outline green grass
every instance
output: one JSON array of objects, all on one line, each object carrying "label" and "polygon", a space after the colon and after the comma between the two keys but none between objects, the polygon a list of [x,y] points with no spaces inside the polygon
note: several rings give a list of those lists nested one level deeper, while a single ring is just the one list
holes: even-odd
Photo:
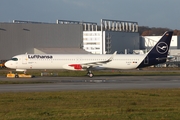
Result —
[{"label": "green grass", "polygon": [[180,120],[180,89],[151,89],[149,90],[107,90],[101,91],[103,90],[93,91],[71,91],[49,92],[36,92],[14,93],[0,93],[0,119],[5,120],[66,120]]}]

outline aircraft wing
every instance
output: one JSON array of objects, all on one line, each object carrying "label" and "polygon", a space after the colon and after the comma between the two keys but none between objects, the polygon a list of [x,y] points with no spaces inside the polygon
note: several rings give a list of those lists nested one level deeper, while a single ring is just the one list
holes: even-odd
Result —
[{"label": "aircraft wing", "polygon": [[117,53],[117,51],[115,51],[112,56],[108,59],[104,61],[93,62],[89,63],[84,63],[81,65],[88,65],[92,66],[95,65],[104,64],[109,62],[113,60],[114,57]]},{"label": "aircraft wing", "polygon": [[73,69],[80,69],[78,70],[82,69],[86,69],[95,67],[99,66],[103,64],[105,64],[112,61],[114,57],[117,53],[117,51],[115,51],[112,56],[108,59],[103,61],[92,62],[79,64],[72,64],[68,65],[75,68]]}]

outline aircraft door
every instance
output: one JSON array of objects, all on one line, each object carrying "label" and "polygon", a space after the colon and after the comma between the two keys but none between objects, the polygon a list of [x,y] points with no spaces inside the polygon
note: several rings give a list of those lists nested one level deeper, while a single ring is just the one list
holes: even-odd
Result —
[{"label": "aircraft door", "polygon": [[27,55],[23,56],[22,57],[22,64],[27,64],[27,59],[28,61],[27,56]]},{"label": "aircraft door", "polygon": [[80,63],[82,59],[81,57],[77,57],[76,60],[77,63]]},{"label": "aircraft door", "polygon": [[144,64],[149,64],[149,57],[147,55],[144,60]]}]

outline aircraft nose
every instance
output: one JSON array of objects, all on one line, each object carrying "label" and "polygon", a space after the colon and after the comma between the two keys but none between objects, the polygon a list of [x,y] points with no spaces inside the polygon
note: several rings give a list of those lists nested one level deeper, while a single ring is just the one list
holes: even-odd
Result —
[{"label": "aircraft nose", "polygon": [[12,64],[8,61],[4,63],[6,64],[5,65],[7,68],[11,68],[12,66]]}]

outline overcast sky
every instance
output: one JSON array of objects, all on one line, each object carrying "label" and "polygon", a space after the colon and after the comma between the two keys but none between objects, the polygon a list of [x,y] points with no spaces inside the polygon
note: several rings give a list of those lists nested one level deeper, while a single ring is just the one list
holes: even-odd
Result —
[{"label": "overcast sky", "polygon": [[160,27],[180,30],[180,0],[0,0],[0,22],[11,22],[14,20],[24,20],[42,22],[46,22],[55,23],[57,19],[64,20],[82,21],[89,22],[95,22],[99,24],[101,19],[121,20],[126,21],[133,21],[138,22],[139,26]]}]

